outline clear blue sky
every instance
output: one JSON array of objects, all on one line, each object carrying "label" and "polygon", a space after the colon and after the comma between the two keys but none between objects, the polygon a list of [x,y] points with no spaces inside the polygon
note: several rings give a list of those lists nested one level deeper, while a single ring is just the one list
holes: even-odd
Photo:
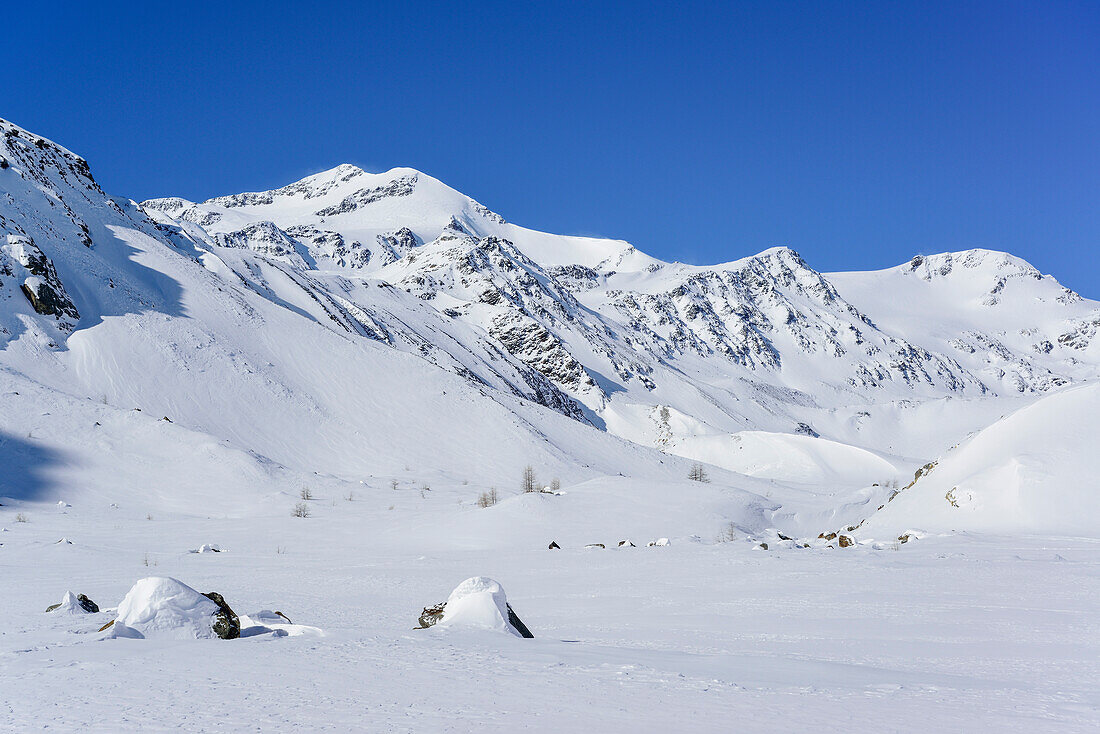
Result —
[{"label": "clear blue sky", "polygon": [[432,174],[522,225],[562,232],[624,237],[657,257],[701,263],[729,260],[781,243],[794,247],[820,270],[887,267],[921,253],[979,247],[1012,251],[1094,299],[1100,291],[1100,2],[668,3],[663,9],[644,3],[283,3],[261,3],[9,3],[0,14],[0,115],[83,154],[106,190],[139,199],[168,194],[200,199],[224,193],[272,188],[345,161],[376,171],[404,164]]}]

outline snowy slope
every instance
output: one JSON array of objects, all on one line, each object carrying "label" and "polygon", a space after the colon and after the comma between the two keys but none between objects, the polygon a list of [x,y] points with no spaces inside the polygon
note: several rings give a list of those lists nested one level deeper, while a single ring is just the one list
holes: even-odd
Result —
[{"label": "snowy slope", "polygon": [[[681,455],[696,435],[730,436],[745,430],[816,433],[870,450],[925,459],[985,424],[992,413],[985,399],[1036,395],[1058,386],[1099,377],[1093,341],[1100,305],[1081,298],[1012,256],[981,251],[933,256],[881,273],[821,274],[786,247],[713,267],[661,263],[620,241],[563,237],[517,228],[472,199],[411,168],[371,175],[346,164],[274,191],[222,196],[199,204],[172,197],[144,202],[146,212],[201,239],[246,282],[276,267],[310,283],[316,301],[373,283],[391,284],[447,320],[434,334],[462,330],[544,378],[561,396],[510,375],[503,379],[523,395],[628,439]],[[931,442],[923,432],[899,436],[889,416],[949,397],[982,405],[948,410],[954,418]],[[258,289],[303,309],[298,284],[285,289],[263,276]],[[684,433],[659,417],[663,409],[686,417],[692,428]],[[355,306],[371,313],[371,295],[355,292]],[[440,341],[413,325],[414,340]],[[396,317],[407,325],[431,320],[420,310],[415,319]]]},{"label": "snowy slope", "polygon": [[942,456],[931,470],[865,522],[860,531],[865,537],[893,536],[912,528],[934,532],[977,531],[1007,534],[1049,534],[1097,537],[1100,514],[1100,484],[1095,453],[1097,438],[1100,434],[1100,384],[1092,383],[1060,390],[997,421]]}]

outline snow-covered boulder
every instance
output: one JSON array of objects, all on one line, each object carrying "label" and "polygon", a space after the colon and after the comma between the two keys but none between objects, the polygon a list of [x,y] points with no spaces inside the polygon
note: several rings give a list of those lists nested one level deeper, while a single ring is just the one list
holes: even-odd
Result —
[{"label": "snow-covered boulder", "polygon": [[50,606],[46,609],[46,612],[54,612],[60,614],[91,614],[98,613],[100,610],[96,603],[83,594],[76,595],[69,591],[65,595],[61,602]]},{"label": "snow-covered boulder", "polygon": [[214,592],[203,594],[175,579],[166,577],[150,577],[137,581],[119,605],[117,618],[113,624],[111,634],[116,637],[166,637],[179,639],[206,638],[235,639],[240,635],[240,623],[237,616],[220,595]]},{"label": "snow-covered boulder", "polygon": [[484,629],[500,631],[526,638],[534,638],[532,634],[514,612],[508,603],[505,592],[498,582],[488,577],[473,577],[464,581],[455,588],[443,606],[432,608],[434,618],[425,624],[425,616],[420,617],[423,627],[435,624],[442,627]]}]

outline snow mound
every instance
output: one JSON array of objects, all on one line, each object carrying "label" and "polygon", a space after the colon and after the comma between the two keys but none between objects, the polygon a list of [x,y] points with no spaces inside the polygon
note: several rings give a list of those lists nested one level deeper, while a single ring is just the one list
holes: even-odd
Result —
[{"label": "snow mound", "polygon": [[934,532],[964,530],[1000,533],[1028,533],[1100,537],[1100,469],[1096,457],[1096,438],[1100,433],[1100,384],[1092,383],[1056,392],[996,422],[944,456],[933,469],[863,524],[860,535],[872,538],[901,533],[915,527]]},{"label": "snow mound", "polygon": [[164,577],[149,577],[137,581],[119,605],[117,619],[110,629],[110,637],[161,637],[175,639],[217,638],[213,628],[214,617],[219,611],[218,605],[210,599],[174,578]]},{"label": "snow mound", "polygon": [[319,628],[307,625],[294,624],[283,613],[264,609],[250,614],[243,614],[239,616],[241,627],[241,638],[265,635],[270,635],[274,637],[297,636],[307,635],[312,636],[324,636],[324,632]]},{"label": "snow mound", "polygon": [[525,637],[512,621],[518,621],[508,604],[505,592],[499,583],[490,578],[478,576],[467,579],[457,586],[448,597],[443,616],[439,623],[441,627],[484,629],[509,633],[518,637]]}]

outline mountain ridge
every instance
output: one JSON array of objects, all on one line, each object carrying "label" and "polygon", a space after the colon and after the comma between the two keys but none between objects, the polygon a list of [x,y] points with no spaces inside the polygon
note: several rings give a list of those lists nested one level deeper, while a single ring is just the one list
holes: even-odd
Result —
[{"label": "mountain ridge", "polygon": [[[101,319],[166,308],[170,318],[195,316],[179,299],[178,280],[158,264],[135,280],[130,262],[178,257],[203,273],[200,288],[224,292],[241,309],[254,297],[334,333],[410,354],[462,379],[475,390],[536,402],[565,416],[665,453],[698,453],[692,447],[704,438],[755,430],[808,434],[916,458],[936,453],[944,445],[885,426],[899,405],[917,413],[952,397],[971,402],[1034,395],[1098,376],[1096,338],[1100,308],[1012,255],[982,249],[918,257],[891,269],[858,273],[820,273],[787,246],[712,266],[660,262],[622,241],[554,235],[519,227],[427,174],[403,167],[375,175],[344,164],[270,191],[223,195],[198,203],[174,196],[138,203],[103,195],[82,158],[5,122],[7,177],[25,182],[5,192],[16,205],[0,223],[8,235],[33,239],[57,270],[56,294],[70,296],[79,317],[66,329],[28,303],[6,316],[9,338],[32,326],[59,349]],[[0,292],[18,305],[30,271],[9,254],[7,271],[24,268],[23,284],[0,275]]]}]

